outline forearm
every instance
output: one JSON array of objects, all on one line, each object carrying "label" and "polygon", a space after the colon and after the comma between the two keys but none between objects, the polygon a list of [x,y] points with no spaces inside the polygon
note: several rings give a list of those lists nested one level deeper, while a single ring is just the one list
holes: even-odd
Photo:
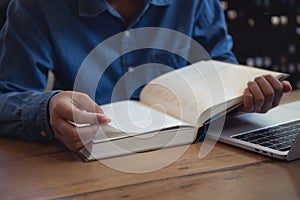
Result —
[{"label": "forearm", "polygon": [[48,113],[48,105],[49,99],[58,91],[42,92],[29,91],[25,92],[11,92],[0,94],[0,136],[5,137],[23,140],[30,141],[38,141],[49,140],[53,139],[53,134],[51,128],[49,124]]}]

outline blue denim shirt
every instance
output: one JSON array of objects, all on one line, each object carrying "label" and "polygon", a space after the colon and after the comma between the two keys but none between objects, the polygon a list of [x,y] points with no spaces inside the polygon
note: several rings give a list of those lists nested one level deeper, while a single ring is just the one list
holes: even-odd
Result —
[{"label": "blue denim shirt", "polygon": [[[158,27],[177,31],[190,37],[202,45],[213,59],[231,62],[237,62],[231,50],[233,41],[227,32],[224,16],[218,0],[146,0],[143,9],[135,19],[127,26],[120,15],[104,0],[13,0],[8,7],[7,20],[0,33],[0,135],[8,137],[34,141],[52,139],[53,135],[47,114],[47,107],[49,99],[57,92],[63,90],[73,90],[79,69],[86,60],[87,56],[100,44],[107,39],[123,31],[146,27]],[[122,54],[116,49],[108,46],[96,50],[101,55],[116,55],[116,59],[106,68],[100,63],[96,64],[99,69],[104,68],[96,88],[95,95],[91,97],[100,105],[112,101],[112,94],[117,83],[121,88],[113,100],[131,98],[138,99],[139,92],[142,84],[167,71],[182,67],[188,64],[187,60],[167,50],[161,49],[142,48]],[[138,42],[130,32],[125,32],[120,41],[115,41],[121,48],[133,48]],[[47,80],[47,76],[49,69],[55,73],[55,86],[53,91],[44,91]],[[129,72],[133,72],[137,66],[147,66],[146,71],[138,76],[123,76]],[[172,40],[177,44],[185,51],[189,51],[185,44]],[[164,67],[153,68],[148,63],[156,63]],[[82,77],[82,82],[90,83],[90,77]],[[160,43],[171,43],[167,40]],[[150,40],[145,36],[145,41]]]}]

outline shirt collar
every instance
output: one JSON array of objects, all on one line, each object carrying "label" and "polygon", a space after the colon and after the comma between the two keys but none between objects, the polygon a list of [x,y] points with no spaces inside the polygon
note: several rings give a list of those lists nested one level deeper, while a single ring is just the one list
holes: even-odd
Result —
[{"label": "shirt collar", "polygon": [[[79,15],[82,16],[88,16],[92,17],[97,15],[108,9],[108,6],[105,0],[79,0]],[[172,0],[145,0],[146,3],[152,4],[156,6],[165,6],[170,4],[174,1]]]}]

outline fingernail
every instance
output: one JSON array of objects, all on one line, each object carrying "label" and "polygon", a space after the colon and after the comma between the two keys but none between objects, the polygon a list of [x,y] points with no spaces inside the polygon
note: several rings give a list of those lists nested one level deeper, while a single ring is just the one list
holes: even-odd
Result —
[{"label": "fingernail", "polygon": [[107,123],[111,122],[111,118],[107,116],[104,114],[100,114],[100,123]]}]

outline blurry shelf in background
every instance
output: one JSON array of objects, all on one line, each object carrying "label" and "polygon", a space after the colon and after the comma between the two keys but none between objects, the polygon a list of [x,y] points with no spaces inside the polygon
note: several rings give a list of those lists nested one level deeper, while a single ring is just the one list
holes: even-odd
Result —
[{"label": "blurry shelf in background", "polygon": [[224,10],[229,31],[233,38],[234,42],[234,46],[233,50],[241,64],[245,64],[262,68],[272,69],[278,71],[286,72],[291,74],[289,79],[291,82],[294,88],[300,88],[300,4],[300,0],[249,0],[245,1],[235,0],[221,0],[221,3]]}]

